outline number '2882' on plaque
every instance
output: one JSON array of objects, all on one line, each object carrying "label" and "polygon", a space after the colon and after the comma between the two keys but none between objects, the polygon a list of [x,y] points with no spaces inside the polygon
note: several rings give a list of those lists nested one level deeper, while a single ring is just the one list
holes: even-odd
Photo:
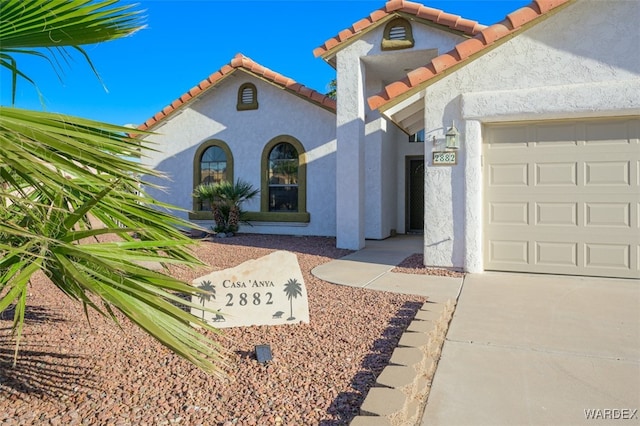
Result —
[{"label": "number '2882' on plaque", "polygon": [[432,164],[435,166],[442,166],[457,165],[457,151],[436,151],[431,154],[433,154],[433,159]]}]

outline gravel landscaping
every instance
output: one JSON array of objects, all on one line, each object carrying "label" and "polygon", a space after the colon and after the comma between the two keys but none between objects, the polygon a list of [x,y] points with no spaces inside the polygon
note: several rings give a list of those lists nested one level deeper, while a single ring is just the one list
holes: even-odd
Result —
[{"label": "gravel landscaping", "polygon": [[415,253],[405,259],[390,272],[428,275],[459,278],[465,275],[461,272],[454,269],[449,269],[429,267],[424,266],[423,257],[423,253]]},{"label": "gravel landscaping", "polygon": [[[311,323],[304,325],[260,326],[225,329],[223,336],[216,337],[229,351],[227,378],[223,380],[207,375],[176,356],[122,318],[121,328],[91,311],[89,325],[79,304],[72,302],[41,275],[32,283],[24,335],[16,368],[12,368],[14,343],[10,336],[11,312],[0,313],[0,424],[9,425],[49,424],[53,425],[84,424],[145,425],[177,424],[190,425],[345,425],[356,415],[365,396],[388,361],[402,333],[426,299],[418,296],[394,294],[333,285],[313,277],[310,272],[315,266],[349,253],[335,248],[335,240],[330,238],[251,235],[239,235],[229,238],[199,242],[195,247],[196,254],[211,267],[194,270],[172,267],[171,274],[188,281],[212,271],[228,268],[277,250],[288,250],[296,253],[307,287]],[[258,344],[270,344],[274,361],[263,366],[255,360],[254,347]]]}]

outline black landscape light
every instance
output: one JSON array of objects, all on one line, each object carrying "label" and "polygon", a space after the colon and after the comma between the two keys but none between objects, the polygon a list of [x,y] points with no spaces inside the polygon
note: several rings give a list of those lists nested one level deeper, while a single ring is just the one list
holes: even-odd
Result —
[{"label": "black landscape light", "polygon": [[258,362],[263,364],[267,362],[272,360],[272,354],[271,349],[269,345],[256,345],[255,348],[256,357]]}]

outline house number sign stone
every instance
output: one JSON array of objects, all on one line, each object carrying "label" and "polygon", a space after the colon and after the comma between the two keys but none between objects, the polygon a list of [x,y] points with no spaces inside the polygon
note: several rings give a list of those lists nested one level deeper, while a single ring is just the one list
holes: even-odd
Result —
[{"label": "house number sign stone", "polygon": [[193,297],[192,301],[206,308],[213,309],[213,312],[192,308],[191,313],[220,328],[241,326],[309,323],[309,314],[307,292],[296,255],[286,251],[277,251],[266,256],[245,262],[234,268],[214,272],[194,280],[193,285],[208,292]]}]

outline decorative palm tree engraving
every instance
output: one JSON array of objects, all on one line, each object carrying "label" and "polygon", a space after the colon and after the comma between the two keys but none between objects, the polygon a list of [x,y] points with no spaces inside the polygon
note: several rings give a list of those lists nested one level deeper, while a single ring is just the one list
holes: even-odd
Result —
[{"label": "decorative palm tree engraving", "polygon": [[286,294],[290,302],[291,312],[290,317],[286,320],[288,321],[296,320],[293,316],[293,312],[292,303],[293,299],[298,297],[302,295],[302,285],[295,279],[289,279],[285,285],[284,291]]},{"label": "decorative palm tree engraving", "polygon": [[[207,292],[208,293],[200,293],[198,296],[199,299],[204,308],[206,302],[210,301],[213,297],[214,301],[216,298],[216,290],[214,285],[209,281],[202,281],[198,287],[198,288]],[[202,318],[204,321],[204,315],[205,311],[203,309],[202,314]]]}]

